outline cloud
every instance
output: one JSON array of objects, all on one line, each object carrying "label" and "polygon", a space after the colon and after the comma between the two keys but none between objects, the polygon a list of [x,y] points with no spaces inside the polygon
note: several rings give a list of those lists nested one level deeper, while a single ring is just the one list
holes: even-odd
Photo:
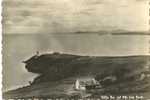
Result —
[{"label": "cloud", "polygon": [[[111,0],[100,0],[102,1],[96,0],[91,1],[87,0],[75,0],[77,1],[71,0],[54,0],[56,1],[50,0],[42,0],[44,1],[38,0],[24,0],[26,1],[18,0],[4,0],[3,4],[4,8],[3,13],[3,19],[4,17],[3,23],[4,33],[52,33],[71,32],[69,31],[74,32],[82,30],[88,31],[107,30],[107,29],[112,30],[116,29],[131,30],[147,30],[148,28],[148,12],[147,3],[143,2],[137,2],[137,0],[119,0],[121,1]],[[138,0],[139,1],[146,1],[144,0]]]}]

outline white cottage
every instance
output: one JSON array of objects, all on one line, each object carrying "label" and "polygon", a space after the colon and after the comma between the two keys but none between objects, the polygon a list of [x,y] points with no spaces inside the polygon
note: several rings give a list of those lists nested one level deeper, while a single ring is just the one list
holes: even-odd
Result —
[{"label": "white cottage", "polygon": [[93,78],[79,78],[75,81],[75,85],[73,86],[75,86],[75,90],[86,90],[86,86],[94,85],[98,85],[98,82]]}]

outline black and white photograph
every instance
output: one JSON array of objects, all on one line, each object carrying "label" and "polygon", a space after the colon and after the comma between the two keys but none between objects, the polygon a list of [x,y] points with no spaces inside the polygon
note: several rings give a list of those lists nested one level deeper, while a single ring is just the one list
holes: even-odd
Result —
[{"label": "black and white photograph", "polygon": [[150,0],[3,0],[2,3],[2,78],[2,96],[3,100],[150,100],[150,15]]}]

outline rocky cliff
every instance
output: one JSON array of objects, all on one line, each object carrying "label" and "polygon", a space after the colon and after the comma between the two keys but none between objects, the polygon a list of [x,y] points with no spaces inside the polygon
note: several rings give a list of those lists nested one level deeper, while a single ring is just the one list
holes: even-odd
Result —
[{"label": "rocky cliff", "polygon": [[[13,90],[3,93],[3,98],[7,99],[8,98],[36,98],[34,97],[41,98],[56,98],[58,97],[63,98],[82,97],[86,96],[93,97],[98,97],[102,95],[112,95],[117,96],[126,95],[126,96],[130,95],[132,96],[137,95],[141,95],[145,97],[146,98],[150,98],[149,94],[150,92],[150,56],[129,56],[111,57],[89,56],[84,56],[67,54],[53,53],[51,54],[47,54],[35,55],[28,59],[29,60],[24,61],[26,69],[30,72],[39,74],[30,85]],[[73,87],[74,87],[75,80],[82,76],[92,76],[102,84],[102,86],[100,89],[96,89],[88,91],[75,91]],[[112,82],[111,77],[115,77],[117,79],[116,80]]]},{"label": "rocky cliff", "polygon": [[[99,76],[103,76],[105,77],[111,75],[115,76],[119,79],[124,80],[122,79],[132,78],[130,77],[134,78],[136,75],[136,78],[140,78],[143,73],[145,75],[149,73],[150,66],[150,57],[148,56],[134,56],[114,57],[108,57],[88,56],[83,56],[67,54],[55,53],[51,53],[53,54],[48,54],[36,55],[32,57],[25,61],[23,62],[27,65],[25,65],[26,69],[30,72],[37,73],[40,75],[38,77],[34,79],[33,83],[37,83],[49,81],[55,81],[66,78],[71,77],[78,76],[76,77],[85,76],[91,76],[95,77]],[[96,78],[100,80],[100,77]]]}]

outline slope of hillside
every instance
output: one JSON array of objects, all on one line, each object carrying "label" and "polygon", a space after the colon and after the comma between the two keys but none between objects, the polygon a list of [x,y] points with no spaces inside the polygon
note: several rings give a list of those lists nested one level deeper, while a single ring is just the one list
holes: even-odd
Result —
[{"label": "slope of hillside", "polygon": [[[150,56],[136,56],[114,57],[99,57],[81,56],[77,55],[61,54],[43,54],[45,55],[35,56],[26,61],[26,67],[28,71],[41,74],[36,78],[34,79],[33,83],[29,86],[24,87],[14,90],[3,93],[3,97],[6,98],[14,98],[19,97],[17,98],[36,97],[61,97],[65,98],[72,97],[83,97],[86,95],[93,97],[95,97],[99,96],[103,94],[116,95],[131,95],[140,94],[148,96],[147,94],[150,93]],[[88,91],[75,91],[74,88],[74,83],[77,78],[83,76],[90,76],[94,77],[101,83],[103,79],[104,79],[109,76],[115,76],[117,80],[114,82],[106,81],[105,83],[111,82],[108,84],[104,84],[101,89],[96,89]]]},{"label": "slope of hillside", "polygon": [[142,56],[116,57],[107,57],[89,56],[83,56],[67,54],[53,53],[51,54],[36,55],[30,58],[26,61],[24,62],[26,65],[26,69],[30,72],[41,74],[36,78],[35,78],[33,83],[37,83],[49,81],[55,81],[66,78],[72,76],[77,76],[90,75],[95,76],[103,73],[106,74],[118,74],[118,76],[125,74],[123,72],[127,71],[128,73],[128,75],[132,76],[132,74],[137,74],[147,71],[149,71],[149,56]]}]

